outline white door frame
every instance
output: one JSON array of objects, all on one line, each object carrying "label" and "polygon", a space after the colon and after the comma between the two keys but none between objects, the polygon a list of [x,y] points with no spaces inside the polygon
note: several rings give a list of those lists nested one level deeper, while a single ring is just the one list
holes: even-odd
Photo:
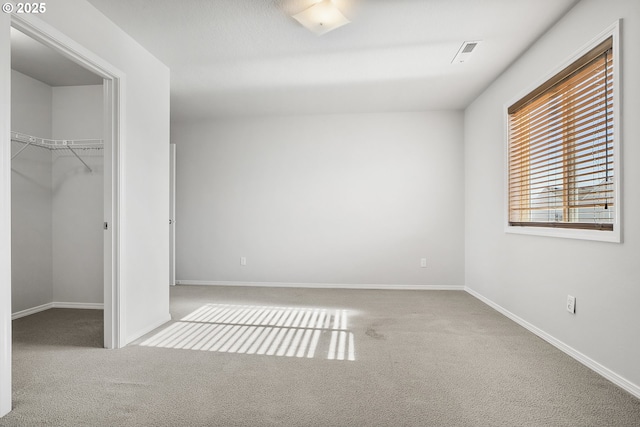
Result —
[{"label": "white door frame", "polygon": [[169,224],[170,226],[169,249],[170,253],[170,257],[169,261],[170,271],[169,284],[172,286],[176,285],[175,264],[175,229],[176,183],[176,144],[171,142],[170,147],[170,210],[169,208],[170,216]]},{"label": "white door frame", "polygon": [[11,368],[12,355],[11,350],[11,243],[10,239],[11,233],[11,165],[10,118],[10,46],[9,17],[0,15],[0,62],[3,68],[0,72],[0,76],[5,77],[0,79],[0,102],[3,107],[0,111],[0,418],[12,409],[11,392],[12,385]]},{"label": "white door frame", "polygon": [[121,214],[122,210],[123,159],[125,74],[101,58],[85,48],[50,25],[39,19],[29,15],[11,15],[11,26],[49,47],[104,79],[104,183],[104,221],[108,226],[104,233],[104,259],[105,263],[104,274],[104,348],[121,348],[124,344],[124,315],[122,286],[120,273],[121,269],[122,246],[121,229],[123,225]]}]

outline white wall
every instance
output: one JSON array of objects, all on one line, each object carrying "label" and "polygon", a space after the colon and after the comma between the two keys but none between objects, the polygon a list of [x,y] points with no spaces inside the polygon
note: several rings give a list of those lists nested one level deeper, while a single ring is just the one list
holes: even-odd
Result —
[{"label": "white wall", "polygon": [[[53,276],[53,301],[60,302],[87,303],[103,303],[104,278],[103,229],[103,185],[104,167],[103,150],[78,150],[78,153],[91,168],[90,172],[69,150],[52,151],[52,194]],[[103,85],[53,87],[52,115],[52,139],[103,139]]]},{"label": "white wall", "polygon": [[44,138],[51,138],[52,130],[52,100],[53,92],[51,86],[34,79],[15,70],[11,70],[11,86],[12,90],[11,101],[11,125],[13,131],[22,132]]},{"label": "white wall", "polygon": [[125,121],[122,125],[123,146],[122,151],[121,174],[123,178],[120,235],[122,251],[120,282],[124,301],[123,310],[125,321],[123,342],[129,342],[169,320],[168,258],[169,141],[169,69],[145,50],[135,41],[85,0],[60,0],[39,17],[45,22],[125,74],[125,89],[123,104]]},{"label": "white wall", "polygon": [[[177,180],[176,247],[178,280],[299,283],[460,286],[464,283],[462,113],[456,112],[409,113],[275,117],[172,124],[172,142],[177,143]],[[420,268],[421,257],[427,257],[428,268]],[[240,266],[240,256],[247,256],[247,266]]]},{"label": "white wall", "polygon": [[[169,319],[168,256],[169,108],[169,69],[165,66],[85,0],[59,0],[54,7],[48,8],[46,15],[20,17],[31,22],[41,22],[53,32],[59,32],[82,49],[98,57],[123,73],[124,97],[122,104],[124,121],[120,124],[123,143],[120,174],[122,178],[120,225],[121,258],[120,263],[120,285],[123,298],[122,315],[124,319],[123,342],[127,343]],[[11,55],[3,50],[0,62],[8,70]],[[0,23],[3,33],[9,34],[10,21],[4,18]],[[8,282],[0,286],[9,286]]]},{"label": "white wall", "polygon": [[[627,388],[640,395],[640,314],[637,305],[640,300],[640,224],[637,220],[640,207],[640,170],[637,166],[640,150],[637,140],[640,133],[640,87],[637,77],[640,73],[640,63],[636,43],[640,38],[640,2],[628,0],[583,0],[500,77],[465,111],[466,227],[466,286],[589,358],[628,382]],[[618,244],[510,234],[504,234],[504,105],[543,76],[555,69],[596,36],[622,17],[622,111],[617,112],[621,125],[621,133],[616,141],[623,143],[623,244]],[[577,314],[571,315],[565,309],[567,293],[577,297]]]},{"label": "white wall", "polygon": [[61,86],[52,88],[52,139],[103,139],[104,125],[103,85],[85,85],[83,86]]},{"label": "white wall", "polygon": [[[79,154],[93,168],[92,173],[69,151],[52,151],[36,147],[28,147],[12,163],[12,312],[16,312],[53,302],[102,303],[103,299],[103,158],[103,150],[79,150]],[[56,139],[101,139],[103,135],[103,86],[77,86],[52,88],[46,84],[18,72],[12,70],[12,129],[35,136]],[[11,145],[14,154],[25,145],[15,142]]]},{"label": "white wall", "polygon": [[[51,302],[53,297],[52,286],[52,191],[51,180],[52,168],[50,151],[44,148],[27,147],[12,162],[12,260],[12,311],[16,312]],[[52,88],[44,83],[12,70],[11,75],[12,94],[11,99],[11,122],[12,130],[44,138],[51,138],[52,126]],[[12,142],[12,156],[25,146],[22,143]]]}]

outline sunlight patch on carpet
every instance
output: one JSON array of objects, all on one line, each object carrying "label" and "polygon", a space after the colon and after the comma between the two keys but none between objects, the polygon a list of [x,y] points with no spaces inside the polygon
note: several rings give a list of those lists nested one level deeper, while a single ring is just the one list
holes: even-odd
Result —
[{"label": "sunlight patch on carpet", "polygon": [[353,332],[348,330],[348,310],[335,309],[278,307],[246,305],[214,304],[207,304],[142,342],[140,346],[273,356],[305,358],[324,357],[330,360],[355,361],[355,341]]}]

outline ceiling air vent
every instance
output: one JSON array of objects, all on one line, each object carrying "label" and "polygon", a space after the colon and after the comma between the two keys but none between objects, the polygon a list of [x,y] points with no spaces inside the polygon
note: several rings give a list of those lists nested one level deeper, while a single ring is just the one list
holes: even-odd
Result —
[{"label": "ceiling air vent", "polygon": [[452,61],[453,64],[466,62],[470,57],[472,53],[476,50],[477,46],[482,42],[480,41],[464,41]]}]

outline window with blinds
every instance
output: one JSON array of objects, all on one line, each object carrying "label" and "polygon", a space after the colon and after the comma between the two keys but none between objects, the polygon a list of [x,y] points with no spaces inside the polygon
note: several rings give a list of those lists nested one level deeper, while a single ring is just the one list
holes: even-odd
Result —
[{"label": "window with blinds", "polygon": [[508,108],[509,137],[508,156],[508,186],[509,226],[554,227],[611,231],[615,222],[614,197],[614,151],[613,66],[612,39],[609,38],[535,90]]}]

